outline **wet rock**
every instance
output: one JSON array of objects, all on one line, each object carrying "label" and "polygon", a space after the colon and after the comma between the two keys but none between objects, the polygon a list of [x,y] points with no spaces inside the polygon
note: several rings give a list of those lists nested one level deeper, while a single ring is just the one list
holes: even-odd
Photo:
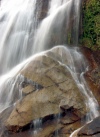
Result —
[{"label": "wet rock", "polygon": [[100,91],[99,93],[100,89],[100,55],[98,50],[97,54],[95,51],[91,51],[91,50],[87,48],[83,48],[83,52],[88,61],[89,67],[89,71],[86,72],[85,77],[87,81],[88,85],[93,93],[99,104],[100,104]]},{"label": "wet rock", "polygon": [[38,6],[40,2],[41,3],[42,3],[41,11],[38,17],[39,21],[43,20],[47,15],[48,11],[49,1],[51,0],[39,0]]},{"label": "wet rock", "polygon": [[3,137],[17,137],[21,136],[22,137],[22,136],[29,137],[55,137],[57,135],[60,137],[69,137],[70,134],[75,130],[81,126],[82,126],[81,120],[79,119],[78,118],[74,113],[70,113],[70,110],[65,116],[61,116],[59,119],[54,118],[52,119],[51,120],[49,116],[48,118],[45,122],[45,123],[42,124],[42,126],[41,130],[38,131],[37,134],[34,134],[34,129],[31,129],[23,132],[11,134],[6,135],[8,136],[4,135]]},{"label": "wet rock", "polygon": [[100,117],[98,117],[96,118],[90,122],[86,124],[82,127],[73,132],[72,136],[70,137],[95,137],[93,136],[98,137],[100,136]]},{"label": "wet rock", "polygon": [[82,137],[80,136],[84,137],[86,136],[90,136],[93,137],[91,136],[99,137],[100,135],[100,117],[95,118],[93,121],[92,121],[87,124],[78,132],[78,136]]},{"label": "wet rock", "polygon": [[22,89],[22,93],[27,94],[28,94],[34,91],[35,89],[33,86],[29,85],[27,86],[26,87]]},{"label": "wet rock", "polygon": [[4,125],[5,122],[10,115],[14,107],[13,105],[11,106],[10,106],[4,110],[0,113],[0,137],[3,137],[4,133],[6,129],[6,127]]},{"label": "wet rock", "polygon": [[[55,48],[51,50],[34,57],[29,63],[27,63],[19,73],[25,78],[35,82],[43,87],[42,89],[40,88],[34,92],[29,92],[33,90],[31,89],[26,86],[24,90],[27,90],[24,92],[28,93],[27,95],[23,97],[21,101],[17,103],[14,109],[5,124],[8,129],[9,130],[13,131],[18,131],[32,121],[36,119],[43,118],[49,115],[54,115],[60,113],[66,113],[68,109],[69,110],[74,111],[78,118],[79,118],[83,117],[86,113],[86,108],[84,100],[84,96],[82,95],[81,94],[72,77],[69,71],[63,63],[61,57],[62,59],[62,53],[66,54],[65,53],[65,48],[63,47],[57,47],[55,50]],[[67,65],[66,57],[65,56],[64,61]],[[64,110],[60,109],[62,108],[66,110]],[[55,51],[58,50],[57,52]]]},{"label": "wet rock", "polygon": [[[43,128],[41,131],[36,137],[54,137],[57,132],[59,131],[59,136],[62,137],[68,137],[76,130],[75,134],[80,133],[80,134],[76,136],[78,136],[87,137],[85,136],[92,137],[93,135],[87,132],[91,131],[91,133],[93,132],[89,129],[93,129],[92,127],[84,129],[85,133],[81,133],[76,129],[81,128],[79,127],[83,126],[80,119],[86,114],[86,108],[84,103],[84,99],[83,95],[81,95],[79,90],[76,85],[72,77],[64,64],[68,65],[67,64],[67,59],[64,47],[58,47],[51,50],[43,53],[33,58],[28,64],[24,66],[22,70],[19,72],[21,76],[23,76],[24,80],[21,86],[23,94],[25,95],[20,102],[19,101],[9,117],[6,121],[6,126],[8,130],[15,132],[19,131],[19,130],[24,128],[27,124],[29,124],[34,120],[40,118],[45,119],[45,117],[47,117],[51,115],[55,115],[59,113],[63,113],[65,115],[60,118],[59,123],[56,123],[59,121],[52,121],[49,117],[43,124]],[[85,76],[96,98],[99,100],[99,91],[97,90],[99,86],[99,78],[97,72],[98,70],[99,72],[99,65],[96,61],[92,53],[87,50],[87,56],[89,63],[90,70],[85,74]],[[99,137],[99,131],[96,131],[95,136]],[[14,134],[15,137],[19,136],[19,134]],[[19,133],[23,136],[24,133]],[[74,133],[72,137],[75,137]],[[31,134],[30,137],[34,137]],[[7,136],[11,137],[11,135]],[[92,87],[95,86],[95,88]],[[94,135],[94,130],[93,133]],[[28,132],[27,135],[28,137]]]},{"label": "wet rock", "polygon": [[[29,80],[27,79],[26,85],[25,82],[23,82],[21,84],[21,90],[23,95],[26,95],[31,93],[35,91],[37,91],[43,88],[42,86],[36,83],[31,80]],[[24,86],[22,86],[23,84],[24,83]]]},{"label": "wet rock", "polygon": [[0,127],[2,123],[4,123],[11,113],[14,107],[13,105],[7,108],[3,111],[0,113]]}]

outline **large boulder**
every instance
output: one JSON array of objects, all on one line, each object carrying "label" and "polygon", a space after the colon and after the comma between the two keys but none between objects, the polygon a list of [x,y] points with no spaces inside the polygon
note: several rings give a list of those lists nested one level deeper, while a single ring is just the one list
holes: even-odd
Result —
[{"label": "large boulder", "polygon": [[[19,131],[20,128],[22,128],[28,124],[32,121],[36,119],[43,118],[47,116],[58,114],[68,110],[71,108],[74,110],[75,115],[76,115],[80,118],[84,116],[85,115],[87,110],[86,107],[83,96],[79,90],[69,71],[66,66],[67,64],[67,57],[65,49],[65,47],[59,47],[61,46],[54,48],[53,49],[42,53],[36,56],[29,62],[24,66],[23,67],[18,74],[19,75],[23,76],[23,82],[21,83],[22,99],[16,103],[15,107],[5,123],[6,127],[10,130]],[[64,56],[63,58],[61,57]]]}]

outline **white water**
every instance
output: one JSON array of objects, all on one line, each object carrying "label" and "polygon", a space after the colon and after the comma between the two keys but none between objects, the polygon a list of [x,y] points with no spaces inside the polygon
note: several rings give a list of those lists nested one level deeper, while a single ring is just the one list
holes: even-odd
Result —
[{"label": "white water", "polygon": [[[1,112],[8,107],[17,101],[12,99],[17,95],[17,100],[21,99],[22,96],[20,90],[20,83],[23,82],[23,77],[22,79],[20,75],[16,78],[13,77],[18,73],[18,72],[21,68],[22,69],[25,64],[33,58],[31,57],[27,60],[24,60],[26,59],[33,54],[50,48],[56,45],[60,45],[67,44],[68,40],[69,29],[70,28],[71,21],[73,21],[73,28],[75,29],[70,30],[72,34],[73,45],[77,46],[78,42],[79,21],[80,13],[80,6],[81,0],[51,0],[49,4],[49,7],[47,16],[41,23],[37,29],[38,24],[39,24],[37,15],[38,15],[41,10],[42,5],[38,5],[38,0],[2,0],[0,10],[0,76],[1,74],[0,81],[1,81],[0,86],[0,112]],[[83,56],[80,52],[78,48],[66,48],[66,52],[68,56],[68,60],[69,64],[70,65],[66,66],[70,71],[77,85],[82,93],[86,98],[85,102],[87,106],[90,110],[89,117],[91,119],[98,116],[99,112],[97,111],[98,105],[98,104],[92,93],[88,87],[84,78],[84,74],[88,69],[88,65],[83,61],[85,60]],[[18,83],[16,88],[16,81],[19,81],[19,86]],[[14,67],[18,64],[20,64],[16,67]],[[10,69],[15,68],[12,70]],[[19,90],[19,92],[16,91]],[[35,125],[37,125],[36,122]],[[66,27],[66,32],[65,30]]]},{"label": "white water", "polygon": [[[1,65],[0,71],[1,75],[6,72],[7,72],[16,65],[23,61],[25,59],[30,55],[33,53],[31,51],[33,42],[33,38],[36,28],[37,21],[36,16],[36,8],[39,9],[36,6],[36,0],[2,0],[0,10],[0,67]],[[40,9],[40,4],[39,7]]]},{"label": "white water", "polygon": [[77,137],[77,135],[78,131],[82,128],[80,128],[76,130],[69,136],[72,137]]},{"label": "white water", "polygon": [[60,123],[61,115],[61,113],[57,113],[59,114],[55,114],[54,117],[54,118],[56,122],[56,130],[54,134],[55,137],[59,137],[59,128],[58,124]]},{"label": "white water", "polygon": [[37,119],[33,121],[34,127],[34,135],[36,135],[40,130],[41,132],[42,126],[42,119]]},{"label": "white water", "polygon": [[0,82],[1,80],[0,85],[0,113],[5,109],[8,107],[13,106],[11,105],[15,104],[16,101],[21,99],[22,98],[22,94],[20,89],[20,85],[24,80],[23,76],[19,75],[17,75],[19,71],[25,67],[25,64],[26,66],[28,62],[29,62],[34,58],[39,55],[43,54],[43,52],[37,54],[33,56],[32,56],[26,60],[15,67],[8,73],[0,77]]},{"label": "white water", "polygon": [[[54,46],[55,45],[64,44],[64,41],[62,40],[62,36],[64,36],[63,28],[64,22],[66,22],[65,25],[66,29],[68,29],[69,21],[70,19],[71,9],[73,2],[73,0],[68,1],[68,0],[67,1],[66,3],[62,4],[59,6],[59,2],[60,4],[62,0],[59,0],[58,6],[54,6],[57,4],[52,0],[50,4],[52,7],[51,6],[49,10],[50,14],[50,15],[45,18],[42,22],[38,30],[37,29],[37,34],[36,34],[33,48],[33,52],[39,52],[45,50]],[[57,41],[56,39],[55,42],[53,42],[54,40],[53,41],[52,37],[57,37]],[[51,10],[53,10],[54,10],[52,14]],[[67,35],[66,38],[67,40]],[[37,47],[38,44],[38,49]],[[53,6],[53,9],[52,8]],[[56,7],[58,8],[55,8]]]},{"label": "white water", "polygon": [[51,0],[50,4],[49,5],[49,9],[48,14],[51,14],[55,12],[55,10],[68,1],[70,0],[61,0],[55,1],[57,0]]}]

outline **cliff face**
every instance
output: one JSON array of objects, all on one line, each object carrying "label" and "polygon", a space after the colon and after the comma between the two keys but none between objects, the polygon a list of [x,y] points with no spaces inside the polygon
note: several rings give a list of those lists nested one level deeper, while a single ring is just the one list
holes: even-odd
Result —
[{"label": "cliff face", "polygon": [[89,67],[89,71],[86,72],[85,77],[87,81],[89,87],[93,93],[93,94],[97,100],[100,105],[100,51],[91,51],[90,49],[86,48],[82,48],[83,53],[84,55],[87,59]]},{"label": "cliff face", "polygon": [[[87,59],[89,63],[90,69],[88,73],[87,71],[86,77],[91,90],[92,90],[94,95],[98,101],[98,102],[100,101],[98,97],[99,96],[100,96],[100,78],[100,21],[99,16],[100,18],[100,2],[97,0],[84,0],[82,4],[82,14],[81,19],[82,23],[81,27],[80,42],[83,48],[84,54]],[[86,47],[88,48],[85,48]]]},{"label": "cliff face", "polygon": [[84,46],[89,48],[93,50],[100,50],[100,1],[96,0],[84,0],[84,2],[82,4],[82,33],[80,39],[80,43]]}]

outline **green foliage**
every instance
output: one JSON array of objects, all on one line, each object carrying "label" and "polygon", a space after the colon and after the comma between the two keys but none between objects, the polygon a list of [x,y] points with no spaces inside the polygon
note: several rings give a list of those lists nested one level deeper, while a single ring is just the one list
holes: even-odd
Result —
[{"label": "green foliage", "polygon": [[83,6],[83,32],[82,41],[84,45],[94,50],[99,49],[100,49],[100,1],[98,0],[86,0],[85,4]]}]

